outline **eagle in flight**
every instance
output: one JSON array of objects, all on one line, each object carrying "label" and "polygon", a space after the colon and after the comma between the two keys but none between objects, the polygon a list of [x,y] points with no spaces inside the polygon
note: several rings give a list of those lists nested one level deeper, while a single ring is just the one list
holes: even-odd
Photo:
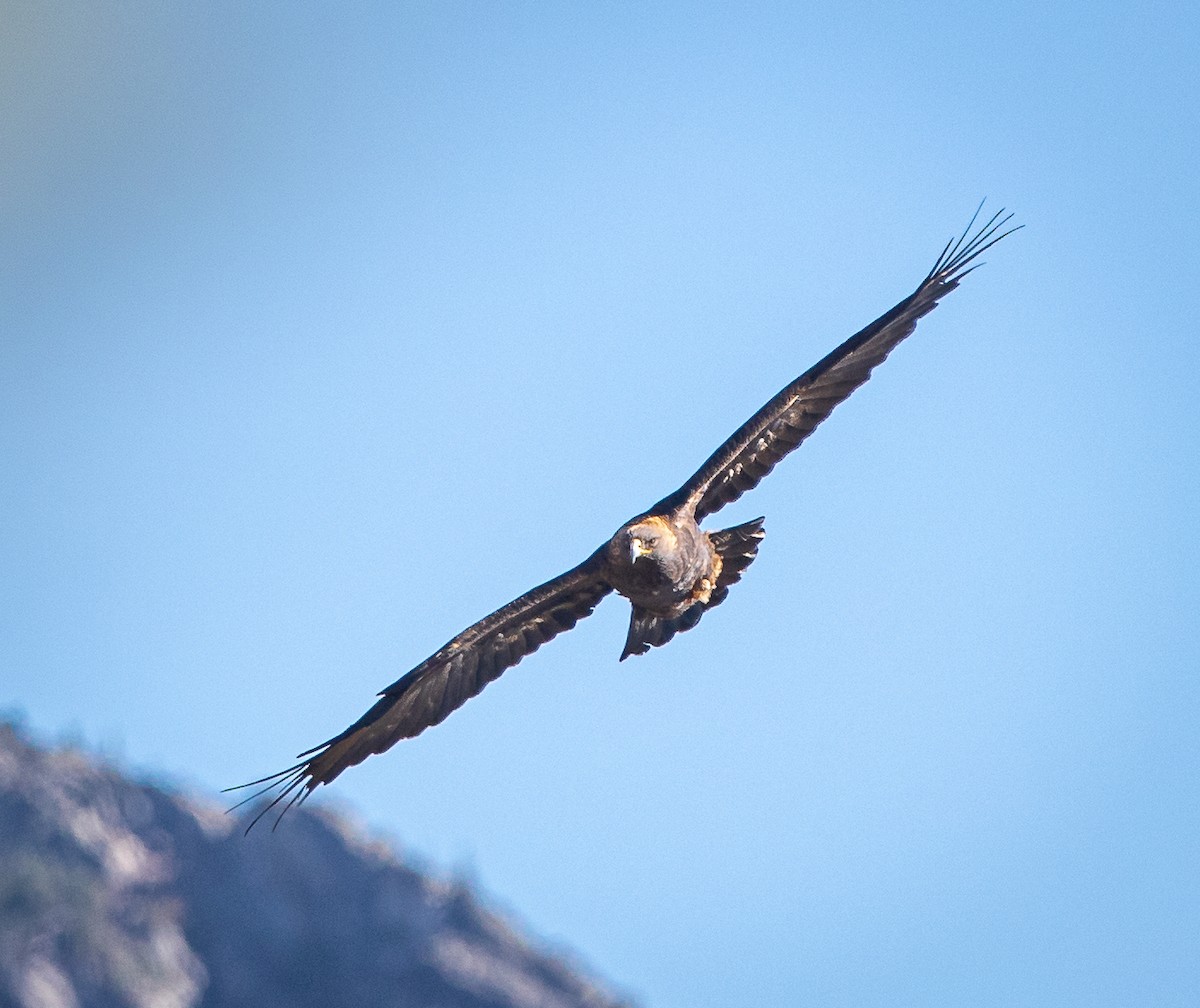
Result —
[{"label": "eagle in flight", "polygon": [[1018,227],[1005,229],[1012,217],[1002,210],[973,232],[979,210],[959,238],[950,240],[915,291],[786,386],[730,436],[682,487],[630,520],[579,565],[524,594],[468,628],[383,691],[370,709],[343,732],[300,755],[298,764],[238,788],[265,785],[244,801],[275,791],[273,798],[250,823],[249,829],[272,808],[286,800],[279,816],[354,765],[439,723],[505,671],[589,614],[613,590],[631,602],[631,619],[621,658],[643,654],[696,626],[706,612],[721,603],[755,558],[764,533],[762,518],[719,531],[703,531],[698,523],[748,492],[847,398],[915,327],[973,269],[984,252]]}]

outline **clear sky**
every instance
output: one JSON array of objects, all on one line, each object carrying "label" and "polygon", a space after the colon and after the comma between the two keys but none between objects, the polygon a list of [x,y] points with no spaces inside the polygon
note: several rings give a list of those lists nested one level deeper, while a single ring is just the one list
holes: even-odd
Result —
[{"label": "clear sky", "polygon": [[720,1005],[1192,1005],[1200,1003],[1200,666],[1197,178],[1199,16],[1186,4],[392,4],[36,4],[0,7],[0,700],[46,738],[76,736],[146,770],[211,791],[276,769],[355,719],[381,689],[470,622],[581,559],[629,517],[679,485],[721,440],[782,385],[911,290],[984,195],[1028,226],[1005,242],[811,439],[717,524],[767,515],[767,539],[750,574],[700,627],[647,656],[617,664],[629,609],[614,598],[433,731],[353,770],[321,794],[442,869],[469,872],[540,934],[563,943],[650,1008]]}]

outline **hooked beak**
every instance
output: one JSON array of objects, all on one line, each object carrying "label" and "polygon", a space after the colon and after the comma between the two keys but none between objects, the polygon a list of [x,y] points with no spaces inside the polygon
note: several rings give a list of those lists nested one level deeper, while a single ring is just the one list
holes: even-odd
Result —
[{"label": "hooked beak", "polygon": [[630,559],[631,563],[635,562],[642,556],[650,554],[653,550],[647,546],[641,538],[634,536],[630,542]]}]

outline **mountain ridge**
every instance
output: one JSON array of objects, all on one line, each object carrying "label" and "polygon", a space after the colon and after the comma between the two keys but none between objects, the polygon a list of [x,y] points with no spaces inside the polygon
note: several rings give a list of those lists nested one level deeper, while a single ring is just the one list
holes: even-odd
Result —
[{"label": "mountain ridge", "polygon": [[405,861],[397,851],[329,810],[294,809],[284,830],[255,830],[243,837],[244,822],[186,790],[134,780],[107,761],[74,747],[42,747],[15,723],[0,723],[0,1008],[221,1008],[251,1004],[293,1008],[377,1005],[395,1008],[629,1008],[629,1003],[590,975],[570,954],[525,935],[465,882],[435,877]]}]

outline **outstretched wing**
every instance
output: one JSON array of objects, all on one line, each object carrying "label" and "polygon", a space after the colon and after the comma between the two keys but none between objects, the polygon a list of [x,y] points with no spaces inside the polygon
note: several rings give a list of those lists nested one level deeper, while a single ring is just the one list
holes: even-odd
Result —
[{"label": "outstretched wing", "polygon": [[300,762],[285,770],[237,788],[266,785],[245,801],[275,790],[271,802],[253,819],[247,831],[269,810],[291,796],[280,813],[307,797],[319,784],[328,784],[346,769],[438,723],[508,669],[589,614],[611,589],[601,578],[601,554],[598,550],[584,563],[525,594],[463,631],[414,669],[380,693],[380,698],[359,720],[338,735],[299,756]]},{"label": "outstretched wing", "polygon": [[785,455],[794,449],[844,400],[870,377],[872,370],[886,358],[893,348],[914,331],[917,321],[935,307],[975,266],[969,265],[994,244],[1019,228],[1003,230],[1013,215],[999,211],[972,235],[978,211],[960,238],[949,242],[929,273],[912,294],[847,341],[782,390],[723,443],[685,485],[654,508],[651,513],[661,513],[687,505],[693,507],[697,521],[732,502],[759,483]]}]

